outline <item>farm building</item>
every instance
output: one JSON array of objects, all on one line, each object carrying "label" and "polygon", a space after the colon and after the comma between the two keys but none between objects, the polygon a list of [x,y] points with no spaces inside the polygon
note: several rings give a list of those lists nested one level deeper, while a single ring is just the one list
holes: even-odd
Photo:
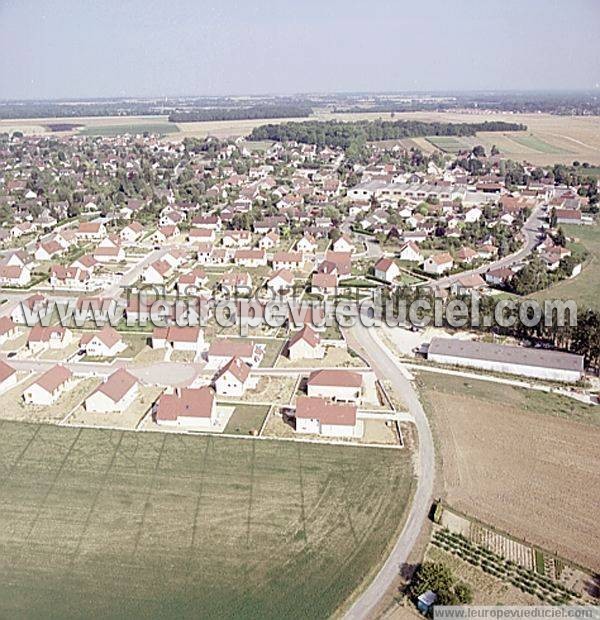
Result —
[{"label": "farm building", "polygon": [[474,367],[485,370],[515,374],[542,379],[572,382],[580,380],[584,375],[584,356],[542,349],[511,346],[446,338],[433,338],[429,346],[427,358],[432,361],[445,364]]}]

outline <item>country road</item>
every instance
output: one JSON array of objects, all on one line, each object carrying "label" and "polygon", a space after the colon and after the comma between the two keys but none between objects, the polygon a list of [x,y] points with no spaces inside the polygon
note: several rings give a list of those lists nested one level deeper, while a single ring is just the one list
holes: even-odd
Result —
[{"label": "country road", "polygon": [[435,469],[435,456],[433,439],[429,423],[421,404],[417,393],[410,381],[403,372],[401,364],[389,349],[379,341],[374,328],[365,328],[358,321],[356,325],[344,331],[348,344],[366,358],[379,378],[389,380],[402,397],[414,419],[418,434],[417,482],[415,492],[406,523],[389,556],[373,580],[347,612],[345,617],[350,620],[361,620],[369,617],[399,574],[401,566],[406,562],[412,549],[416,542],[429,512],[432,500]]}]

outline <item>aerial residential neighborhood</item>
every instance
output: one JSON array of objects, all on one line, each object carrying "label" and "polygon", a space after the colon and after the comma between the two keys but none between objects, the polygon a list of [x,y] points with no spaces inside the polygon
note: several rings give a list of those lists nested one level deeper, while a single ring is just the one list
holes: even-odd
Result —
[{"label": "aerial residential neighborhood", "polygon": [[449,611],[480,617],[507,605],[517,616],[532,607],[564,618],[600,606],[600,528],[594,510],[600,496],[600,108],[597,95],[598,7],[590,0],[578,0],[568,9],[536,0],[492,6],[462,2],[350,4],[242,4],[75,3],[53,0],[48,7],[9,2],[0,12],[3,96],[0,102],[0,518],[1,618],[324,618],[416,620]]}]

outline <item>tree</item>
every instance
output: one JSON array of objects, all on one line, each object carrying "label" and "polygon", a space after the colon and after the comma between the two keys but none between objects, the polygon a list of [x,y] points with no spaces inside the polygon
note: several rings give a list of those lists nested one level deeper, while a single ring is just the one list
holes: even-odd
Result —
[{"label": "tree", "polygon": [[526,266],[517,273],[513,280],[513,286],[514,290],[517,294],[525,296],[541,290],[548,287],[550,280],[546,267],[539,256],[535,256]]},{"label": "tree", "polygon": [[477,145],[472,149],[473,154],[477,157],[485,157],[485,150],[483,146],[481,145]]},{"label": "tree", "polygon": [[494,143],[491,148],[491,154],[492,156],[496,156],[500,154],[500,152],[496,145]]},{"label": "tree", "polygon": [[449,566],[441,562],[425,562],[418,567],[411,585],[410,589],[412,596],[416,598],[425,592],[430,590],[436,593],[438,598],[436,604],[443,605],[462,605],[471,603],[473,599],[472,591],[469,585],[461,581],[457,580]]}]

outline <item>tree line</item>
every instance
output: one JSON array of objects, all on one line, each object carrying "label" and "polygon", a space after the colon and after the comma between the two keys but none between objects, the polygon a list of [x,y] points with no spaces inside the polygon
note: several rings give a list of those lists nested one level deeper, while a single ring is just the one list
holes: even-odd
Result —
[{"label": "tree line", "polygon": [[309,107],[300,105],[257,105],[253,106],[236,108],[209,108],[189,110],[182,110],[174,111],[169,114],[169,121],[178,123],[212,121],[244,120],[253,119],[286,118],[304,118],[310,116],[313,110]]},{"label": "tree line", "polygon": [[481,131],[523,131],[528,128],[523,124],[498,121],[488,121],[477,123],[456,123],[409,121],[404,120],[392,121],[377,120],[373,121],[343,122],[339,121],[319,121],[289,122],[276,125],[268,124],[254,128],[248,139],[256,141],[269,140],[282,142],[293,141],[320,146],[348,148],[353,145],[360,145],[370,141],[378,141],[435,135],[440,136],[472,136]]}]

